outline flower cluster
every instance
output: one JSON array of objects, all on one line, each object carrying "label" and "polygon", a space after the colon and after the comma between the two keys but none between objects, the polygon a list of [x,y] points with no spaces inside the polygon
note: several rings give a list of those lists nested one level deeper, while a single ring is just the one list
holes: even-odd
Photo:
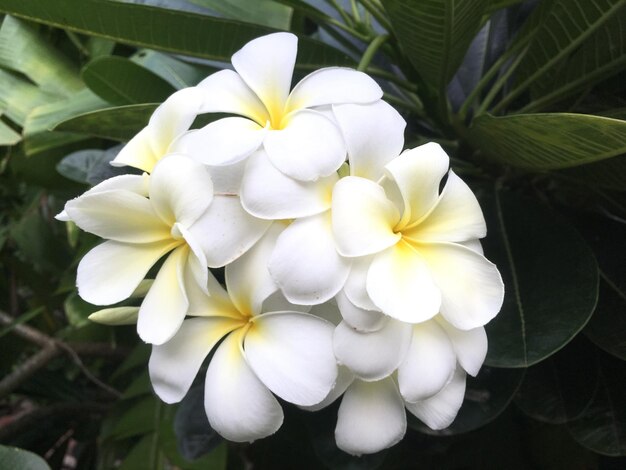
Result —
[{"label": "flower cluster", "polygon": [[[217,72],[194,87],[177,91],[156,110],[149,122],[121,151],[112,164],[142,169],[143,175],[125,175],[108,179],[67,204],[59,217],[107,240],[86,254],[78,266],[77,283],[81,297],[96,305],[111,305],[133,296],[144,297],[139,307],[107,308],[93,317],[108,324],[136,322],[140,338],[153,346],[148,368],[155,393],[168,404],[183,399],[208,355],[213,351],[205,379],[205,410],[212,428],[231,441],[251,441],[273,434],[283,423],[283,410],[275,396],[308,410],[320,409],[342,396],[335,433],[338,447],[352,454],[373,453],[399,442],[406,430],[406,409],[433,429],[444,429],[454,420],[464,398],[466,374],[476,375],[486,356],[487,340],[483,326],[500,311],[504,288],[497,268],[483,256],[479,239],[487,234],[482,212],[472,191],[449,167],[449,158],[438,144],[431,143],[403,152],[405,120],[382,99],[382,89],[367,75],[348,68],[327,68],[311,73],[290,90],[298,38],[285,32],[254,39],[231,57],[234,69]],[[204,113],[229,113],[198,130],[189,130],[196,117]],[[209,268],[225,267],[225,285],[220,285]],[[155,279],[143,281],[152,272]]]}]

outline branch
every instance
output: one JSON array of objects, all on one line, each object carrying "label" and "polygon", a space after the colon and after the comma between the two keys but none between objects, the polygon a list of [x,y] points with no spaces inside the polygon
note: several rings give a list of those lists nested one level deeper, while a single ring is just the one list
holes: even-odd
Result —
[{"label": "branch", "polygon": [[29,378],[36,372],[47,365],[50,360],[59,355],[60,350],[56,345],[52,344],[53,345],[46,346],[41,350],[19,365],[10,373],[3,378],[0,382],[0,398],[8,394]]}]

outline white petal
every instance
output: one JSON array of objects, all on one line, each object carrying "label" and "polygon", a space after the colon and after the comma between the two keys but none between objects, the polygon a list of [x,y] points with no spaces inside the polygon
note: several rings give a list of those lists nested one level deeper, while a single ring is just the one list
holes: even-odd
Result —
[{"label": "white petal", "polygon": [[140,337],[144,342],[154,344],[162,344],[170,339],[177,331],[185,318],[189,305],[185,287],[184,276],[185,265],[189,254],[189,248],[185,245],[173,251],[167,258],[158,272],[154,282],[140,307],[137,325],[137,331]]},{"label": "white petal", "polygon": [[232,196],[220,196],[216,195],[208,209],[188,230],[202,247],[209,267],[221,267],[235,260],[256,243],[273,222],[256,218],[247,213],[243,208],[238,197]]},{"label": "white petal", "polygon": [[405,241],[401,242],[374,257],[367,276],[367,291],[374,304],[384,313],[401,321],[416,323],[428,320],[438,314],[441,304],[441,294],[438,286],[434,282],[426,260]]},{"label": "white petal", "polygon": [[460,330],[452,326],[439,315],[436,319],[439,324],[446,332],[451,342],[455,352],[457,360],[466,372],[473,376],[476,376],[485,360],[488,349],[488,340],[484,327],[479,327],[469,330]]},{"label": "white petal", "polygon": [[168,151],[169,147],[176,138],[189,129],[199,112],[202,101],[203,93],[195,87],[190,87],[179,90],[166,99],[166,101],[157,108],[151,117],[147,128],[149,135],[149,141],[155,156],[159,159],[163,157]]},{"label": "white petal", "polygon": [[251,214],[257,217],[267,219],[290,219],[309,216],[322,212],[330,208],[333,188],[338,179],[337,173],[321,178],[314,182],[296,180],[279,171],[269,160],[264,152],[259,152],[249,157],[241,186],[241,199],[243,207]]},{"label": "white petal", "polygon": [[369,332],[379,330],[384,325],[386,317],[379,311],[362,309],[353,304],[347,296],[344,289],[337,294],[336,298],[342,317],[349,326],[360,332]]},{"label": "white petal", "polygon": [[350,168],[350,174],[376,181],[383,175],[385,165],[401,153],[404,142],[404,130],[407,124],[397,111],[383,100],[369,105],[359,105],[351,104],[332,107],[347,145]]},{"label": "white petal", "polygon": [[179,224],[175,224],[175,230],[178,230],[182,235],[190,249],[186,264],[185,283],[186,285],[193,284],[206,292],[209,272],[207,267],[206,258],[200,245],[190,232],[183,226]]},{"label": "white petal", "polygon": [[396,182],[404,201],[404,211],[400,225],[400,229],[407,224],[416,222],[430,211],[438,201],[440,181],[448,170],[449,158],[438,143],[428,143],[411,150],[406,151],[386,165],[386,169],[390,177]]},{"label": "white petal", "polygon": [[231,165],[246,158],[260,147],[267,133],[266,129],[249,119],[238,117],[226,117],[210,123],[201,129],[188,132],[179,138],[172,147],[174,151],[189,155],[196,161],[209,165]]},{"label": "white petal", "polygon": [[268,270],[268,262],[282,228],[281,224],[273,224],[256,244],[243,255],[228,265],[225,271],[225,278],[227,289],[231,299],[240,312],[246,315],[255,315],[261,312],[261,307],[265,299],[278,290],[278,286],[273,281]]},{"label": "white petal", "polygon": [[183,155],[174,154],[169,156],[158,163],[150,179],[150,199],[155,209],[161,218],[172,226],[177,222],[186,227],[190,227],[208,208],[213,198],[213,186],[210,175],[205,166]]},{"label": "white petal", "polygon": [[83,196],[93,194],[100,192],[115,190],[120,190],[129,191],[148,198],[149,192],[149,183],[150,177],[146,172],[141,175],[121,175],[110,178],[101,182],[84,193]]},{"label": "white petal", "polygon": [[291,302],[308,305],[319,304],[335,296],[342,288],[348,276],[350,265],[349,260],[338,255],[334,242],[331,225],[330,214],[326,212],[318,215],[296,220],[285,229],[278,239],[276,246],[269,263],[269,269],[272,276],[281,289],[286,298]]},{"label": "white petal", "polygon": [[336,441],[339,448],[352,455],[371,454],[392,446],[401,440],[406,431],[406,415],[401,397],[392,378],[387,378],[377,382],[364,382],[357,380],[352,383],[346,391],[338,411],[338,418],[335,434]]},{"label": "white petal", "polygon": [[350,273],[344,287],[344,290],[347,297],[356,307],[366,310],[374,311],[379,309],[371,300],[366,288],[367,274],[373,258],[373,256],[355,258],[352,263]]},{"label": "white petal", "polygon": [[345,256],[354,257],[377,253],[397,243],[401,235],[394,232],[394,228],[400,217],[397,209],[386,197],[384,191],[378,184],[360,177],[344,177],[335,186],[332,198],[332,219],[334,236],[338,251]]},{"label": "white petal", "polygon": [[403,362],[398,369],[398,381],[400,392],[404,399],[410,403],[429,398],[443,389],[452,378],[456,365],[456,358],[452,345],[445,332],[434,320],[414,325],[410,347]]},{"label": "white petal", "polygon": [[308,406],[319,403],[329,394],[337,378],[337,367],[332,348],[333,326],[329,322],[308,314],[291,312],[266,314],[255,317],[253,325],[246,336],[244,346],[246,357],[251,368],[263,383],[274,393],[286,401],[299,405]]},{"label": "white petal", "polygon": [[131,244],[109,241],[95,247],[84,256],[79,264],[77,272],[77,285],[80,296],[86,301],[95,305],[109,305],[123,300],[129,297],[145,276],[150,268],[166,253],[176,247],[177,243],[171,240],[167,240],[148,244]]},{"label": "white petal", "polygon": [[217,166],[207,166],[213,182],[215,194],[228,195],[238,195],[240,192],[241,183],[246,165],[246,161],[241,161],[231,165]]},{"label": "white petal", "polygon": [[481,238],[486,235],[486,224],[481,209],[475,196],[471,190],[451,169],[448,174],[448,179],[439,199],[434,208],[423,221],[413,228],[402,232],[406,236],[423,241],[442,241],[461,242]]},{"label": "white petal", "polygon": [[301,110],[285,118],[286,123],[282,129],[269,131],[264,142],[264,147],[270,160],[276,168],[285,174],[299,180],[312,181],[324,176],[328,176],[337,171],[346,158],[346,147],[342,136],[337,126],[329,119],[321,113],[311,110]]},{"label": "white petal", "polygon": [[175,403],[180,401],[187,393],[204,360],[216,344],[239,324],[231,319],[220,317],[196,318],[184,321],[177,333],[171,340],[161,345],[153,345],[149,363],[149,370],[151,383],[157,395],[166,403]]},{"label": "white petal", "polygon": [[205,410],[211,427],[228,440],[238,442],[253,441],[270,435],[276,432],[282,424],[283,414],[281,406],[268,389],[257,377],[247,364],[240,349],[238,334],[234,332],[228,336],[216,351],[208,367],[205,385]]},{"label": "white petal", "polygon": [[317,411],[327,407],[340,397],[355,379],[354,375],[347,367],[339,366],[338,369],[338,374],[336,382],[329,394],[319,403],[315,405],[300,407],[308,411]]},{"label": "white petal", "polygon": [[297,38],[294,34],[281,32],[264,36],[249,42],[232,56],[232,63],[235,69],[247,84],[256,94],[264,104],[271,115],[282,113],[287,98],[290,90],[292,77],[297,51]]},{"label": "white petal", "polygon": [[413,403],[404,403],[407,409],[429,427],[434,430],[439,430],[448,427],[454,420],[463,402],[465,391],[466,379],[466,375],[462,368],[457,368],[451,382],[442,390],[431,398]]},{"label": "white petal", "polygon": [[130,243],[147,243],[170,239],[170,228],[157,215],[148,199],[136,193],[124,190],[110,190],[83,195],[66,203],[65,210],[71,220],[84,230],[106,239]]},{"label": "white petal", "polygon": [[313,72],[306,76],[294,87],[288,100],[287,109],[292,110],[324,105],[348,103],[370,103],[382,98],[383,91],[374,80],[365,73],[348,68],[336,67],[328,67]]},{"label": "white petal", "polygon": [[459,243],[460,244],[480,254],[480,255],[484,255],[484,251],[481,243],[480,240],[475,239],[473,240],[469,240]]},{"label": "white petal", "polygon": [[501,277],[495,265],[489,261],[483,256],[461,245],[450,243],[426,243],[419,245],[419,253],[427,263],[436,285],[441,289],[441,313],[445,319],[458,329],[467,330],[482,326],[491,320],[499,311],[502,305],[504,293],[504,288]]},{"label": "white petal", "polygon": [[239,74],[231,70],[221,70],[209,76],[198,84],[197,88],[203,92],[203,98],[201,102],[200,113],[226,113],[243,115],[255,121],[263,127],[269,118],[269,116],[263,104],[249,87],[245,83]]},{"label": "white petal", "polygon": [[88,319],[94,322],[106,325],[114,326],[136,324],[138,315],[139,307],[115,307],[113,308],[108,308],[97,311],[89,315]]},{"label": "white petal", "polygon": [[152,136],[150,130],[146,127],[138,133],[122,148],[114,159],[110,163],[114,167],[129,166],[140,169],[146,172],[150,173],[159,159],[164,155],[155,153],[152,148],[150,140]]},{"label": "white petal", "polygon": [[348,367],[362,380],[372,381],[381,379],[388,376],[397,369],[404,359],[411,341],[412,325],[397,321],[388,318],[384,326],[376,331],[364,333],[356,331],[345,322],[340,323],[335,330],[333,342],[335,355],[339,363]]}]

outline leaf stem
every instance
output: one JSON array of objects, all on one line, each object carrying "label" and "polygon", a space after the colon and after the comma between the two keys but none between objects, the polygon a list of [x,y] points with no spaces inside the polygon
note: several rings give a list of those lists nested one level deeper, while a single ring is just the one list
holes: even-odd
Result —
[{"label": "leaf stem", "polygon": [[354,23],[352,19],[342,7],[338,4],[336,0],[325,0],[327,4],[328,4],[336,10],[342,18],[346,25],[350,26],[354,26]]},{"label": "leaf stem", "polygon": [[384,34],[375,37],[368,46],[364,53],[362,58],[358,65],[357,70],[361,71],[365,71],[369,65],[378,50],[389,38],[389,34]]},{"label": "leaf stem", "polygon": [[418,89],[417,85],[414,84],[386,70],[371,66],[364,71],[369,74],[380,78],[388,81],[408,91],[412,92],[416,92]]},{"label": "leaf stem", "polygon": [[363,6],[378,22],[384,29],[390,32],[392,31],[392,27],[384,12],[384,10],[370,0],[358,0]]}]

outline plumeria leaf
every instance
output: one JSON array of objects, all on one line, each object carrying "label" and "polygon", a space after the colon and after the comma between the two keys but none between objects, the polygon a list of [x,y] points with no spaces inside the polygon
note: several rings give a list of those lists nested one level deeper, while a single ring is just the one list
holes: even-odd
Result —
[{"label": "plumeria leaf", "polygon": [[253,1],[245,0],[229,0],[227,3],[222,0],[190,0],[192,3],[206,7],[216,11],[227,18],[258,24],[280,29],[288,30],[290,26],[292,11],[291,9],[276,2],[271,0],[257,0]]},{"label": "plumeria leaf", "polygon": [[44,459],[32,452],[14,447],[0,446],[0,460],[5,468],[19,468],[33,470],[50,470],[50,468]]},{"label": "plumeria leaf", "polygon": [[626,383],[623,379],[626,373],[626,363],[603,353],[600,358],[596,387],[591,401],[584,411],[578,418],[568,424],[569,431],[576,441],[585,447],[603,455],[616,456],[626,456]]},{"label": "plumeria leaf", "polygon": [[501,312],[486,327],[489,343],[489,349],[486,361],[488,365],[500,367],[526,367],[547,358],[568,343],[584,326],[590,317],[596,305],[598,286],[598,270],[594,256],[582,238],[567,222],[547,208],[510,192],[496,191],[493,196],[482,201],[487,220],[488,235],[484,240],[486,257],[495,262],[501,272],[505,286],[505,298]]},{"label": "plumeria leaf", "polygon": [[500,163],[537,171],[567,168],[603,160],[626,153],[626,121],[598,116],[567,113],[548,113],[544,114],[522,114],[503,117],[481,116],[475,120],[470,130],[470,139],[491,159]]},{"label": "plumeria leaf", "polygon": [[480,27],[489,2],[485,0],[412,0],[408,1],[392,0],[383,0],[382,2],[388,12],[397,35],[409,58],[423,79],[435,88],[443,91],[461,63],[469,45]]},{"label": "plumeria leaf", "polygon": [[596,355],[589,343],[583,339],[576,339],[566,346],[563,350],[544,361],[527,369],[524,380],[515,397],[515,403],[526,414],[537,420],[553,424],[562,424],[577,418],[589,404],[597,384],[597,370]]},{"label": "plumeria leaf", "polygon": [[115,105],[122,105],[159,102],[163,101],[176,90],[166,81],[151,71],[132,61],[122,57],[111,56],[97,58],[89,63],[82,71],[81,76],[89,88],[101,98]]},{"label": "plumeria leaf", "polygon": [[[107,37],[128,44],[145,47],[219,61],[229,61],[232,54],[248,41],[256,37],[272,32],[269,28],[241,22],[123,2],[113,2],[105,0],[84,0],[79,8],[63,0],[50,0],[47,4],[48,8],[42,10],[39,0],[5,0],[0,6],[0,11],[22,18],[90,35]],[[299,48],[299,64],[305,69],[313,69],[328,65],[349,65],[353,62],[343,53],[331,47],[310,39],[301,38]],[[184,31],[186,34],[155,34],[154,31]]]},{"label": "plumeria leaf", "polygon": [[489,423],[498,417],[507,407],[513,398],[524,377],[524,371],[520,370],[483,367],[476,378],[468,376],[466,388],[465,399],[454,422],[447,428],[440,431],[433,431],[408,412],[408,426],[428,434],[442,436],[461,434],[475,430]]}]

